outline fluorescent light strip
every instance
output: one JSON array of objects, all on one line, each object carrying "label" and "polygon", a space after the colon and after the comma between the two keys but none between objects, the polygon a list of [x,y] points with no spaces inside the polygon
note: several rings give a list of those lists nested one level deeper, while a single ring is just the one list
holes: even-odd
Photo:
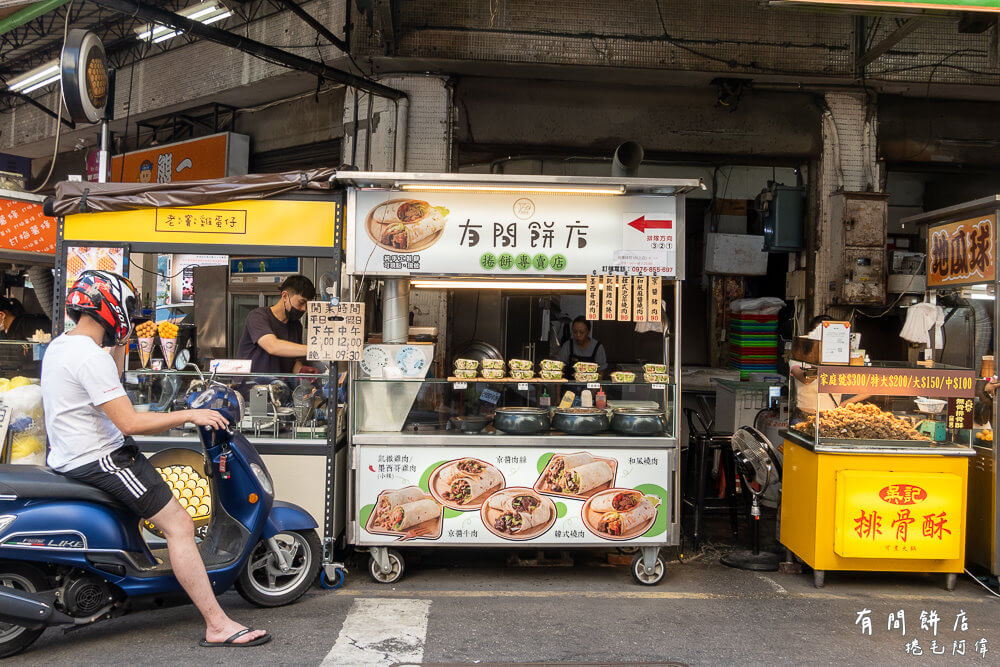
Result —
[{"label": "fluorescent light strip", "polygon": [[625,191],[623,185],[616,188],[597,188],[549,186],[515,185],[506,186],[483,184],[451,184],[447,185],[429,184],[411,184],[407,183],[399,186],[401,190],[456,192],[487,192],[510,193],[543,193],[566,194],[617,195],[622,195]]},{"label": "fluorescent light strip", "polygon": [[538,291],[586,291],[586,283],[582,282],[520,281],[462,280],[421,280],[413,279],[410,286],[419,289],[514,289]]},{"label": "fluorescent light strip", "polygon": [[53,74],[58,75],[59,69],[58,63],[54,63],[35,73],[20,80],[15,79],[7,88],[12,91],[18,91],[30,86],[37,81],[51,77]]},{"label": "fluorescent light strip", "polygon": [[56,74],[48,79],[35,84],[21,91],[23,94],[27,94],[56,82],[58,82],[60,78],[60,74]]},{"label": "fluorescent light strip", "polygon": [[[196,11],[190,11],[199,5],[195,5],[179,12],[180,15],[207,25],[220,21],[233,15],[224,5],[211,4]],[[152,39],[152,43],[159,43],[177,36],[182,33],[162,24],[156,24],[140,33],[136,37],[141,41]]]},{"label": "fluorescent light strip", "polygon": [[219,21],[229,17],[233,14],[227,11],[227,12],[218,15],[202,21],[203,24],[208,25]]}]

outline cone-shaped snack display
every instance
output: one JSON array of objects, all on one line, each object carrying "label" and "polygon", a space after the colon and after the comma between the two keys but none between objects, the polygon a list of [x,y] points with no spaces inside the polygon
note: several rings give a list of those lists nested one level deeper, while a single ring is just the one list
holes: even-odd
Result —
[{"label": "cone-shaped snack display", "polygon": [[135,331],[138,341],[138,345],[141,364],[142,368],[147,368],[152,354],[154,341],[157,331],[157,327],[155,323],[151,321],[145,321],[136,326]]},{"label": "cone-shaped snack display", "polygon": [[173,367],[174,356],[176,352],[177,336],[179,330],[177,325],[167,321],[163,321],[158,324],[158,329],[160,340],[160,346],[163,353],[165,364],[168,369]]}]

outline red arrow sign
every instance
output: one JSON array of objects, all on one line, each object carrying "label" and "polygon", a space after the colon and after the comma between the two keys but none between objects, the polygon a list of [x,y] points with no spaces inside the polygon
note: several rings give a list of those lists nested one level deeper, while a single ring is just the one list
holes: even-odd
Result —
[{"label": "red arrow sign", "polygon": [[628,226],[632,227],[640,232],[644,233],[649,229],[672,229],[672,220],[646,220],[644,215],[628,223]]}]

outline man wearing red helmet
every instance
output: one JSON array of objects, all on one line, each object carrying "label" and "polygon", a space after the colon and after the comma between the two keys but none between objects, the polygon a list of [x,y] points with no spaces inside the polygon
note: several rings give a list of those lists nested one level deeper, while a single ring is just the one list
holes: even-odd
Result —
[{"label": "man wearing red helmet", "polygon": [[164,533],[175,576],[206,621],[205,645],[255,646],[270,641],[270,635],[261,630],[249,630],[226,615],[217,602],[195,541],[193,522],[154,467],[126,436],[158,433],[190,423],[215,429],[224,428],[228,423],[217,411],[205,409],[155,413],[136,413],[120,381],[127,346],[138,304],[137,291],[128,279],[114,273],[85,270],[67,294],[67,311],[77,328],[52,340],[43,359],[41,385],[49,447],[48,463],[55,471],[106,491],[139,516],[155,523]]}]

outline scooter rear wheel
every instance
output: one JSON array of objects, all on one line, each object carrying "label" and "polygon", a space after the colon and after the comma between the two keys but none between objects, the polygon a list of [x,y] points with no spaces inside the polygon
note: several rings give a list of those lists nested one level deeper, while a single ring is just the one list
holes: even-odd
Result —
[{"label": "scooter rear wheel", "polygon": [[[0,563],[0,585],[28,592],[36,592],[50,588],[46,576],[38,569],[29,565],[18,563]],[[0,623],[0,658],[5,658],[19,653],[29,646],[44,632],[44,628],[32,630],[14,624]]]},{"label": "scooter rear wheel", "polygon": [[259,607],[275,607],[290,604],[303,595],[314,582],[321,566],[322,552],[320,541],[315,530],[279,532],[274,538],[279,549],[290,561],[288,570],[281,570],[281,564],[266,540],[261,540],[254,548],[235,585],[236,589],[243,598]]}]

